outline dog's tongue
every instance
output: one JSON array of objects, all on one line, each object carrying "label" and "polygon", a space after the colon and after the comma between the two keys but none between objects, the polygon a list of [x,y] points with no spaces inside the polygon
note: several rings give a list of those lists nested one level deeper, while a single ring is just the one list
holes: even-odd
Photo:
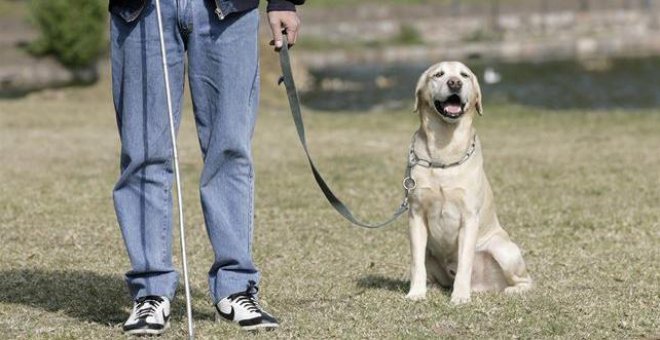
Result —
[{"label": "dog's tongue", "polygon": [[453,114],[455,115],[460,113],[461,111],[461,106],[456,104],[449,104],[445,106],[444,110],[448,113]]}]

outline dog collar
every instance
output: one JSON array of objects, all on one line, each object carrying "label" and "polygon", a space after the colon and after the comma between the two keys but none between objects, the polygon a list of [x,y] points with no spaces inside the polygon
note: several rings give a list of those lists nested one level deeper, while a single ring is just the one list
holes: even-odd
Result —
[{"label": "dog collar", "polygon": [[427,168],[434,168],[445,169],[453,167],[458,166],[464,163],[473,155],[476,150],[477,135],[475,134],[472,139],[472,142],[466,151],[464,156],[460,160],[450,163],[444,163],[439,161],[429,160],[424,159],[417,156],[414,150],[414,136],[413,139],[413,143],[411,143],[409,154],[409,167],[413,167],[417,165]]}]

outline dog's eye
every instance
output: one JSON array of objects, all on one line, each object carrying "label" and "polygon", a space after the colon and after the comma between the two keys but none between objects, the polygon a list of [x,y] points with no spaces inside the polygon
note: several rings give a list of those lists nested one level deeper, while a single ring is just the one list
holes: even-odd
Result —
[{"label": "dog's eye", "polygon": [[464,72],[461,72],[460,74],[463,78],[467,78],[466,79],[470,77],[468,73]]},{"label": "dog's eye", "polygon": [[442,77],[445,75],[444,71],[440,71],[440,72],[434,74],[433,77],[437,78],[441,78]]}]

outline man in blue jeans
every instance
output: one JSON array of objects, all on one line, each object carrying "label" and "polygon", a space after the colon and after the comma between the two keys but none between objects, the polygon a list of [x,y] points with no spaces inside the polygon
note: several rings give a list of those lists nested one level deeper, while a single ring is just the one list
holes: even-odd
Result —
[{"label": "man in blue jeans", "polygon": [[[258,34],[259,19],[258,0],[161,0],[165,42],[167,51],[175,117],[178,127],[184,83],[184,60],[187,55],[189,81],[198,135],[204,161],[200,187],[202,206],[207,230],[215,255],[209,274],[209,285],[218,315],[244,329],[275,328],[279,322],[261,308],[256,299],[259,272],[252,259],[254,172],[251,155],[251,143],[259,97]],[[121,145],[121,174],[113,192],[116,213],[132,267],[125,277],[134,303],[132,312],[124,326],[124,332],[131,334],[160,334],[169,327],[170,304],[178,284],[178,275],[172,263],[172,155],[155,4],[154,0],[110,0],[112,78],[113,94]],[[305,0],[269,0],[267,10],[275,47],[281,47],[283,30],[291,44],[295,43],[300,22],[294,8]]]}]

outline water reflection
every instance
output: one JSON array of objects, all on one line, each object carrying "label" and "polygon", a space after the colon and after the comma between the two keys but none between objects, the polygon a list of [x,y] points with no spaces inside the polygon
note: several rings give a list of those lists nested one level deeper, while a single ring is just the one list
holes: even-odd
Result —
[{"label": "water reflection", "polygon": [[[660,106],[660,58],[648,58],[610,59],[582,61],[507,63],[466,62],[479,76],[486,101],[503,101],[556,110],[575,109],[640,109]],[[404,109],[412,107],[412,99],[415,85],[419,76],[430,64],[424,64],[400,65],[347,65],[309,71],[314,79],[311,89],[302,95],[305,105],[315,109],[328,111],[351,110],[360,111],[390,109]]]}]

